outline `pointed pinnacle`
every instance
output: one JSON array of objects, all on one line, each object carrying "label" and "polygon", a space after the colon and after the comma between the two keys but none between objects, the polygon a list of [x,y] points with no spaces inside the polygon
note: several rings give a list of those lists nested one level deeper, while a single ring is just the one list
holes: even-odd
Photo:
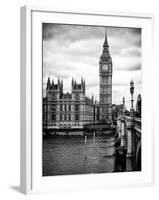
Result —
[{"label": "pointed pinnacle", "polygon": [[105,27],[105,40],[103,46],[108,47],[109,45],[108,46],[107,35],[107,31]]}]

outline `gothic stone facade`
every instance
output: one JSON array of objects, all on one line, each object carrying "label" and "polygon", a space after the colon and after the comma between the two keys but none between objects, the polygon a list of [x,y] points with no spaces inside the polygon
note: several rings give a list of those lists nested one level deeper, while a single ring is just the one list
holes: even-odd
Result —
[{"label": "gothic stone facade", "polygon": [[85,92],[85,80],[81,79],[81,83],[79,84],[75,82],[72,78],[71,93],[64,93],[63,90],[63,81],[62,81],[58,79],[57,84],[55,84],[52,80],[52,84],[49,77],[48,77],[46,92],[46,98],[43,98],[43,127],[46,128],[83,128],[83,124],[96,123],[99,119],[99,104],[98,104],[94,101],[93,97],[91,98],[86,97]]},{"label": "gothic stone facade", "polygon": [[102,121],[111,122],[112,120],[112,61],[111,57],[109,53],[109,46],[107,40],[107,36],[105,33],[105,40],[103,46],[103,52],[100,58],[99,65],[99,74],[100,92],[99,97],[100,95],[100,120]]},{"label": "gothic stone facade", "polygon": [[83,128],[83,124],[95,123],[99,121],[108,122],[112,122],[112,61],[111,57],[109,53],[109,46],[107,40],[107,36],[105,33],[105,40],[103,46],[103,52],[100,58],[99,65],[99,79],[100,83],[99,88],[100,89],[99,96],[100,101],[98,105],[93,99],[93,97],[91,98],[86,97],[85,92],[85,80],[81,79],[81,84],[77,84],[72,78],[71,93],[63,93],[63,81],[59,80],[59,78],[57,84],[56,84],[48,78],[46,92],[46,96],[43,100],[43,127],[50,128],[62,128],[66,127],[75,128]]}]

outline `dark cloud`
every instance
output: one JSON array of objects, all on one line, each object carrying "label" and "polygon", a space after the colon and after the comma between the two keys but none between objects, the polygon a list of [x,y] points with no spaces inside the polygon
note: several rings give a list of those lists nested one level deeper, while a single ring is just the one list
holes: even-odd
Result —
[{"label": "dark cloud", "polygon": [[110,27],[109,29],[109,33],[108,31],[110,37],[116,38],[120,38],[123,41],[127,42],[127,44],[131,45],[130,44],[133,46],[134,45],[140,47],[141,45],[141,29],[139,28],[127,28],[123,27],[125,28],[114,27]]},{"label": "dark cloud", "polygon": [[127,71],[136,71],[141,70],[141,64],[137,64],[135,65],[129,66],[127,69]]},{"label": "dark cloud", "polygon": [[43,23],[43,39],[46,40],[52,40],[57,39],[59,43],[63,44],[63,45],[67,44],[67,45],[71,42],[90,39],[103,39],[103,33],[105,33],[105,29],[110,38],[119,37],[133,45],[133,44],[139,46],[141,45],[141,29],[137,28],[129,28],[109,27],[101,27],[93,26],[73,25],[67,25],[59,24],[47,23]]},{"label": "dark cloud", "polygon": [[139,56],[140,58],[141,54],[141,48],[133,46],[132,47],[126,48],[125,48],[120,51],[121,55],[128,56]]},{"label": "dark cloud", "polygon": [[43,23],[43,39],[46,40],[58,39],[58,41],[59,43],[68,44],[68,43],[82,40],[93,39],[99,38],[103,37],[103,29],[102,31],[101,27],[86,26],[74,25],[66,25],[47,23]]},{"label": "dark cloud", "polygon": [[141,70],[141,63],[137,63],[135,64],[131,64],[133,65],[129,64],[125,67],[120,67],[118,68],[117,66],[116,70],[119,71],[137,71]]}]

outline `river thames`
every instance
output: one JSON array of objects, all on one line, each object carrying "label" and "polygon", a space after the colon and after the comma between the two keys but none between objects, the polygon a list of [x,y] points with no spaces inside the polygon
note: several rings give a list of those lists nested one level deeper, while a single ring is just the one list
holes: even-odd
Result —
[{"label": "river thames", "polygon": [[84,136],[51,136],[43,138],[43,176],[64,175],[79,174],[100,173],[104,173],[113,172],[114,168],[115,159],[113,155],[114,153],[114,137],[104,135],[106,136],[99,136],[95,137],[91,136],[87,137],[87,141]]}]

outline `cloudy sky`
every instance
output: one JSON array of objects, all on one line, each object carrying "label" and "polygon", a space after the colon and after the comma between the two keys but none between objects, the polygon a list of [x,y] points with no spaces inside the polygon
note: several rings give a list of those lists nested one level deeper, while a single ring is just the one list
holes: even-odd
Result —
[{"label": "cloudy sky", "polygon": [[118,104],[122,103],[122,97],[125,95],[127,107],[130,105],[130,92],[129,83],[133,78],[135,85],[134,99],[136,100],[138,94],[141,93],[141,29],[129,28],[107,27],[77,26],[76,25],[62,25],[45,23],[43,26],[43,94],[45,95],[46,84],[48,76],[56,82],[59,76],[64,81],[64,92],[71,92],[71,79],[75,77],[78,83],[81,79],[82,76],[86,81],[86,95],[90,97],[94,95],[96,100],[99,100],[99,59],[102,53],[105,34],[105,28],[107,32],[110,54],[112,58],[113,66],[113,103]]}]

